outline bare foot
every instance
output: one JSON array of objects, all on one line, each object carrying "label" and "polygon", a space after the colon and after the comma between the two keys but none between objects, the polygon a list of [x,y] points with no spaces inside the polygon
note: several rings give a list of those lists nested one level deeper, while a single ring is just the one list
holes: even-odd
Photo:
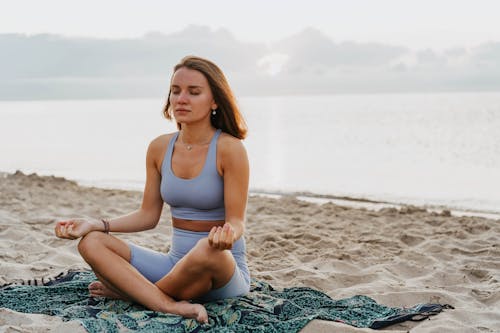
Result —
[{"label": "bare foot", "polygon": [[90,283],[88,287],[90,294],[90,296],[95,297],[104,297],[114,299],[123,299],[123,297],[117,293],[111,290],[102,283],[103,282],[97,281],[93,281],[95,282]]},{"label": "bare foot", "polygon": [[[178,314],[186,318],[191,318],[196,320],[201,323],[208,323],[208,315],[206,310],[204,306],[200,304],[192,303],[185,301],[180,301],[175,303],[173,311],[167,311],[173,313]],[[111,290],[107,287],[100,281],[95,281],[90,283],[88,287],[91,297],[104,297],[114,299],[119,299],[126,300],[123,296]]]},{"label": "bare foot", "polygon": [[208,315],[206,310],[204,306],[200,304],[192,303],[185,301],[176,302],[176,313],[184,317],[189,318],[193,318],[199,322],[204,324],[208,323]]}]

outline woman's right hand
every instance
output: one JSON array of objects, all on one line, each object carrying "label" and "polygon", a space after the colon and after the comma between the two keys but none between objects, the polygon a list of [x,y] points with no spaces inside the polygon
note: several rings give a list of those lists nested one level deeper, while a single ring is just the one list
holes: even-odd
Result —
[{"label": "woman's right hand", "polygon": [[77,218],[72,220],[61,221],[57,222],[55,228],[55,235],[60,238],[69,239],[76,239],[84,236],[92,231],[98,231],[103,229],[102,222],[98,220],[89,218]]}]

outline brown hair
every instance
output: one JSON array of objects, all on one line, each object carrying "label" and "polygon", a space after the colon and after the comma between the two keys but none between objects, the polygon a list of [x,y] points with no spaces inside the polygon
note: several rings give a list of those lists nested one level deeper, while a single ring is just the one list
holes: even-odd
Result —
[{"label": "brown hair", "polygon": [[[212,126],[225,132],[239,139],[243,139],[246,137],[247,127],[242,115],[239,110],[233,93],[222,71],[217,65],[210,61],[199,57],[191,56],[184,57],[174,68],[173,74],[179,69],[184,67],[201,72],[207,80],[216,104],[217,104],[216,115],[211,114],[210,118]],[[171,91],[169,90],[167,101],[163,111],[164,117],[172,121],[173,117],[171,110],[170,99]],[[178,129],[181,129],[181,124],[177,123]]]}]

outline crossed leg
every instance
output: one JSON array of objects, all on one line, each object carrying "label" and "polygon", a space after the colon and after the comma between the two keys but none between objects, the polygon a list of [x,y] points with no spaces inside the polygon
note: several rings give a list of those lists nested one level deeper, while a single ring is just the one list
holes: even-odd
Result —
[{"label": "crossed leg", "polygon": [[220,250],[212,248],[209,244],[207,237],[199,240],[193,248],[180,260],[175,265],[169,273],[155,283],[162,291],[175,298],[185,300],[196,299],[202,296],[211,290],[219,288],[225,285],[232,277],[236,267],[236,263],[233,256],[229,250]]},{"label": "crossed leg", "polygon": [[200,240],[192,250],[174,266],[171,272],[154,284],[141,275],[130,263],[130,249],[125,242],[113,236],[98,232],[91,232],[80,241],[78,248],[82,256],[95,272],[100,281],[89,285],[89,289],[92,295],[126,299],[135,301],[154,311],[177,314],[203,322],[208,321],[208,316],[204,307],[199,304],[194,304],[184,301],[176,302],[173,298],[181,300],[188,300],[197,298],[211,290],[222,286],[230,280],[235,268],[235,263],[234,259],[229,251],[222,251],[211,248],[208,243],[207,239]]}]

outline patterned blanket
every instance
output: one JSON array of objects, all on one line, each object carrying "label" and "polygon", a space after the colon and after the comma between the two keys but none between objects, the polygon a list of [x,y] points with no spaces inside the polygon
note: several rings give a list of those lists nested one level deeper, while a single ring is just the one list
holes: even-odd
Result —
[{"label": "patterned blanket", "polygon": [[8,308],[19,312],[36,313],[59,316],[65,321],[79,320],[88,332],[253,332],[299,332],[310,320],[317,319],[335,321],[358,327],[380,328],[407,320],[421,320],[452,306],[437,304],[421,304],[408,308],[393,308],[378,304],[373,299],[360,295],[345,299],[335,300],[321,292],[310,288],[298,287],[276,290],[266,282],[252,281],[251,293],[241,297],[205,303],[209,316],[209,324],[202,325],[191,319],[185,319],[179,316],[150,311],[139,305],[117,300],[89,297],[87,287],[89,283],[95,279],[95,275],[89,271],[80,270],[68,272],[48,281],[26,281],[22,283],[7,285],[0,287],[0,307]]}]

